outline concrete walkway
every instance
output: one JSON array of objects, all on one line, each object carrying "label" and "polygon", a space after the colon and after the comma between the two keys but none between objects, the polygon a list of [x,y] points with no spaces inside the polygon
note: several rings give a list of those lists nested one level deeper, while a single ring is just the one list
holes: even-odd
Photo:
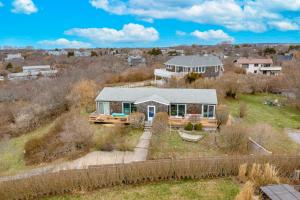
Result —
[{"label": "concrete walkway", "polygon": [[291,139],[298,144],[300,144],[300,130],[292,129],[286,129],[286,131],[288,134],[288,135],[290,138]]},{"label": "concrete walkway", "polygon": [[135,162],[140,161],[144,161],[147,159],[148,151],[152,135],[151,130],[150,132],[151,127],[151,123],[146,122],[144,132],[140,138],[138,143],[134,150],[135,151],[114,151],[110,152],[98,151],[92,152],[80,158],[75,160],[54,165],[50,165],[45,167],[36,168],[17,175],[12,176],[0,177],[0,181],[11,180],[16,179],[20,179],[36,175],[47,173],[51,173],[60,171],[64,170],[77,169],[82,169],[87,168],[92,165],[98,165],[115,164]]}]

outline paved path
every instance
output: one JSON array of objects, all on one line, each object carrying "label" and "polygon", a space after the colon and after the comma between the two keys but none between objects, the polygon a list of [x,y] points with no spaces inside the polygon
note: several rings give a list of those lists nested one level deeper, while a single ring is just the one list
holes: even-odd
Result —
[{"label": "paved path", "polygon": [[20,174],[12,176],[0,177],[0,181],[3,181],[13,179],[20,179],[28,177],[45,173],[57,172],[59,171],[73,169],[82,169],[87,168],[92,165],[99,165],[112,164],[127,163],[140,161],[144,161],[147,159],[148,151],[152,134],[150,131],[151,127],[150,123],[146,122],[144,132],[140,138],[138,143],[134,151],[114,151],[110,152],[98,151],[92,152],[78,159],[72,161],[61,163],[62,164],[51,165],[30,170]]},{"label": "paved path", "polygon": [[300,130],[292,129],[286,129],[286,131],[291,139],[295,142],[299,144],[300,144]]}]

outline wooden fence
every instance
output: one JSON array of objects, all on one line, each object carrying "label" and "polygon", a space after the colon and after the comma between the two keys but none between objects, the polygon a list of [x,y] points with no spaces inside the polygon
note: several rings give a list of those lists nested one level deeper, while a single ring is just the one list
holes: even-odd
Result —
[{"label": "wooden fence", "polygon": [[92,166],[87,169],[71,170],[34,176],[29,178],[0,182],[0,199],[34,199],[48,196],[65,194],[70,192],[83,190],[88,191],[100,188],[126,184],[136,184],[157,181],[208,178],[234,176],[238,175],[238,168],[241,164],[246,163],[250,164],[255,163],[271,163],[277,167],[281,176],[286,177],[291,177],[296,169],[300,169],[300,156],[270,155],[272,156],[233,156],[211,157],[204,157],[192,159],[173,159],[147,161],[124,164],[96,166]]}]

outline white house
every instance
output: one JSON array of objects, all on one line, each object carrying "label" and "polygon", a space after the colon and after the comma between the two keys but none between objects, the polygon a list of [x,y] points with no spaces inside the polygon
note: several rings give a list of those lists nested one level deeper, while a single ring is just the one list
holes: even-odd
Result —
[{"label": "white house", "polygon": [[198,55],[193,55],[191,56],[178,56],[174,57],[165,63],[165,68],[161,69],[155,69],[154,73],[155,77],[155,79],[158,77],[165,79],[168,79],[174,77],[182,77],[186,75],[187,74],[192,72],[201,74],[203,77],[208,78],[214,78],[218,77],[222,75],[224,70],[222,61],[217,56],[211,55],[206,55],[202,56]]},{"label": "white house", "polygon": [[277,75],[281,72],[282,68],[281,66],[273,66],[273,60],[268,58],[240,58],[235,61],[234,60],[235,65],[242,68],[246,70],[246,73],[260,74],[267,75]]},{"label": "white house", "polygon": [[74,52],[74,56],[77,57],[90,57],[91,55],[91,51],[84,50],[86,51],[75,50]]},{"label": "white house", "polygon": [[141,56],[129,56],[127,60],[129,65],[132,66],[144,63],[146,62],[145,58],[144,58]]},{"label": "white house", "polygon": [[1,76],[0,74],[0,81],[4,81],[4,76]]},{"label": "white house", "polygon": [[49,55],[56,56],[66,55],[69,53],[65,50],[51,50],[47,52]]},{"label": "white house", "polygon": [[3,60],[7,61],[20,60],[24,60],[24,57],[20,54],[22,53],[19,53],[15,54],[7,54],[6,58]]},{"label": "white house", "polygon": [[50,65],[42,65],[40,66],[23,66],[23,72],[18,73],[14,73],[8,74],[8,80],[31,80],[36,79],[40,76],[47,77],[51,77],[56,75],[58,71],[54,69],[52,69]]}]

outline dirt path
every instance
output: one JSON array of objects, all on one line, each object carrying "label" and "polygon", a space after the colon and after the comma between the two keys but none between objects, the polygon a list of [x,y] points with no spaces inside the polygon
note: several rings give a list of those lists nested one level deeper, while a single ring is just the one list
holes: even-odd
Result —
[{"label": "dirt path", "polygon": [[73,169],[83,169],[87,168],[92,165],[96,165],[115,164],[135,162],[140,161],[144,161],[147,159],[148,151],[152,134],[150,130],[151,128],[151,124],[146,122],[144,132],[140,138],[138,143],[134,151],[114,151],[110,152],[98,151],[92,152],[78,159],[71,161],[55,165],[51,165],[44,167],[33,169],[17,175],[11,176],[0,177],[0,181],[1,181],[26,178],[32,176],[41,174],[57,172],[59,171]]}]

